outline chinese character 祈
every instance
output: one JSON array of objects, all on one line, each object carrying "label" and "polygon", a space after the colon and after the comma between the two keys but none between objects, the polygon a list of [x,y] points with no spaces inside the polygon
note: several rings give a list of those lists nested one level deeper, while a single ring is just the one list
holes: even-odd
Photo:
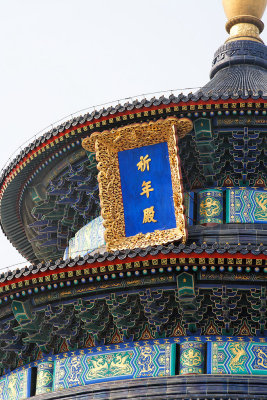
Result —
[{"label": "chinese character \u7948", "polygon": [[140,156],[140,160],[137,164],[138,170],[141,170],[141,172],[144,172],[146,168],[149,172],[149,164],[151,160],[149,157],[148,159],[149,155],[144,156],[146,157]]},{"label": "chinese character \u7948", "polygon": [[142,193],[141,191],[140,195],[144,195],[145,194],[149,199],[149,195],[151,191],[154,191],[154,188],[151,187],[151,181],[146,182],[144,181],[143,180],[142,189]]},{"label": "chinese character \u7948", "polygon": [[154,206],[149,207],[151,208],[147,208],[143,210],[144,215],[143,219],[143,223],[157,222],[157,220],[154,220],[155,211],[154,210]]}]

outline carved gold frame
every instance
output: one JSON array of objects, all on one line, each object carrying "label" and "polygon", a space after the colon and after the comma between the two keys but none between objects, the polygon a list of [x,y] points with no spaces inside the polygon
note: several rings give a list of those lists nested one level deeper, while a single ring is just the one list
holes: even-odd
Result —
[{"label": "carved gold frame", "polygon": [[[177,149],[176,138],[183,136],[192,129],[192,122],[187,119],[178,119],[173,116],[164,120],[162,119],[155,122],[128,125],[114,130],[94,133],[83,141],[83,147],[87,150],[92,151],[96,151],[97,167],[99,171],[98,177],[101,212],[104,222],[107,249],[112,251],[124,249],[144,248],[150,245],[157,245],[170,242],[176,240],[186,241],[186,233],[185,218],[183,212],[183,199],[182,186]],[[128,237],[125,236],[124,209],[121,187],[118,152],[155,144],[167,141],[169,155],[176,224],[176,228],[165,230],[157,230],[151,233],[144,234],[140,233],[134,236]]]}]

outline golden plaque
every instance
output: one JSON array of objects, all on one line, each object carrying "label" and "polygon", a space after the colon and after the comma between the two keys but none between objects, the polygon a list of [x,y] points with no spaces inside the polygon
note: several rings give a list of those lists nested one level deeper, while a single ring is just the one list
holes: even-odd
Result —
[{"label": "golden plaque", "polygon": [[177,151],[177,139],[183,136],[192,129],[192,121],[186,118],[177,119],[173,116],[164,120],[140,124],[134,124],[119,128],[115,130],[94,133],[83,141],[83,147],[88,151],[95,151],[99,172],[98,176],[101,213],[105,230],[105,239],[108,250],[133,249],[166,243],[176,240],[186,241],[186,232],[185,219],[183,211],[183,199],[182,182]]}]

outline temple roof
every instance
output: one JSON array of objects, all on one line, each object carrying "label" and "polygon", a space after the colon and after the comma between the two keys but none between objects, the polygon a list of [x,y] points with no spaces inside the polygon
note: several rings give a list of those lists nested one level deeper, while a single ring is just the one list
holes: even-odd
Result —
[{"label": "temple roof", "polygon": [[9,282],[22,277],[34,275],[48,271],[55,271],[52,273],[56,273],[65,268],[72,267],[90,265],[90,268],[96,267],[102,263],[119,261],[126,262],[130,259],[135,259],[139,257],[146,259],[150,256],[157,258],[161,258],[161,256],[167,258],[174,254],[178,256],[186,255],[191,256],[196,254],[202,257],[206,255],[212,255],[215,257],[219,255],[228,257],[231,255],[237,257],[241,255],[254,258],[258,256],[267,256],[267,245],[257,245],[247,244],[249,245],[222,243],[217,243],[209,244],[205,243],[199,244],[193,243],[189,244],[177,243],[171,243],[167,245],[150,246],[146,248],[137,248],[132,250],[128,249],[112,252],[104,252],[102,253],[97,251],[92,254],[88,254],[83,257],[78,256],[73,259],[64,260],[60,259],[54,262],[49,262],[41,263],[27,267],[5,272],[0,275],[0,283]]},{"label": "temple roof", "polygon": [[259,0],[255,1],[247,0],[223,0],[224,9],[228,20],[226,24],[226,29],[230,36],[229,36],[224,45],[219,48],[215,54],[210,75],[211,81],[199,90],[205,95],[217,94],[219,97],[229,93],[243,95],[254,93],[262,92],[263,96],[267,94],[267,49],[260,37],[264,25],[261,19],[267,4],[266,0]]},{"label": "temple roof", "polygon": [[263,44],[251,41],[241,41],[229,42],[220,47],[215,54],[210,75],[211,80],[197,92],[197,96],[201,93],[206,96],[215,95],[219,97],[227,95],[234,96],[232,95],[246,96],[253,93],[254,94],[262,93],[263,97],[267,95],[267,47]]},{"label": "temple roof", "polygon": [[[214,88],[208,91],[204,89],[213,81],[211,80],[208,84],[195,93],[173,95],[173,94],[168,97],[162,96],[158,98],[144,99],[140,101],[136,100],[130,103],[120,104],[105,109],[95,110],[91,113],[79,116],[69,120],[59,125],[48,131],[35,140],[22,150],[10,164],[2,171],[2,175],[0,177],[0,185],[2,185],[7,176],[18,163],[24,159],[27,155],[32,153],[35,149],[39,149],[40,146],[48,144],[51,140],[64,132],[68,132],[88,122],[93,123],[103,118],[113,118],[128,111],[134,112],[144,112],[152,107],[167,106],[167,105],[174,106],[174,105],[181,106],[185,103],[195,102],[194,103],[211,101],[228,100],[236,100],[240,99],[245,100],[249,99],[256,100],[267,100],[267,96],[266,85],[264,91],[261,89],[257,90],[253,88],[253,90],[249,88],[245,91],[240,90],[235,92],[230,87],[228,91],[220,92]],[[265,78],[266,70],[263,70]],[[267,49],[266,51],[266,61],[267,59]]]},{"label": "temple roof", "polygon": [[[220,96],[213,94],[207,97],[200,92],[195,95],[162,97],[158,99],[146,100],[95,112],[68,122],[49,132],[28,146],[12,164],[3,173],[0,185],[1,213],[1,221],[2,229],[21,254],[32,262],[43,260],[56,259],[62,255],[68,241],[80,228],[98,215],[97,210],[98,204],[95,185],[96,165],[89,160],[81,146],[81,140],[93,131],[101,131],[137,122],[142,122],[174,115],[178,117],[188,116],[193,121],[202,118],[210,117],[214,124],[215,135],[212,142],[213,158],[209,165],[212,169],[212,175],[217,185],[222,185],[221,181],[231,172],[236,186],[241,178],[240,160],[243,156],[242,148],[235,150],[236,137],[243,142],[247,138],[239,132],[242,126],[238,123],[233,130],[229,130],[221,136],[219,132],[221,128],[216,126],[217,116],[239,115],[246,119],[246,113],[255,115],[255,123],[250,129],[257,129],[258,134],[253,136],[253,147],[249,156],[250,168],[245,172],[248,179],[255,173],[254,169],[265,174],[264,148],[261,144],[266,134],[265,122],[266,116],[265,105],[267,97],[262,92],[243,95],[230,93]],[[202,166],[202,154],[198,148],[198,136],[190,133],[180,141],[179,146],[182,165],[186,166],[185,186],[189,182],[187,176],[191,176],[190,183],[197,177],[203,179],[203,186],[207,175]],[[41,254],[37,254],[34,249],[39,242]],[[95,205],[93,207],[87,202],[91,199]],[[92,194],[88,197],[84,195],[88,190]],[[255,185],[255,179],[249,185]],[[58,235],[54,234],[57,226]],[[240,121],[235,116],[234,121]]]},{"label": "temple roof", "polygon": [[217,72],[213,79],[203,87],[202,86],[201,90],[203,94],[208,95],[211,91],[214,95],[216,93],[220,97],[229,93],[237,94],[238,93],[246,96],[250,93],[257,93],[261,91],[265,97],[267,94],[267,70],[261,67],[248,65],[242,65],[234,65],[223,69]]},{"label": "temple roof", "polygon": [[[225,0],[224,4],[229,21],[227,25],[230,38],[215,53],[209,82],[195,93],[174,95],[142,100],[94,111],[65,122],[42,135],[26,147],[1,173],[0,182],[1,228],[22,255],[31,261],[55,259],[62,255],[71,237],[83,226],[99,215],[99,204],[95,162],[88,161],[85,151],[81,147],[81,140],[91,132],[117,128],[131,123],[150,121],[156,118],[163,118],[173,115],[177,117],[189,117],[193,122],[199,118],[209,118],[213,125],[213,137],[208,144],[211,154],[208,163],[206,157],[206,148],[202,146],[197,135],[193,133],[179,143],[181,161],[187,176],[190,176],[190,186],[184,181],[185,190],[211,186],[226,186],[222,182],[230,173],[234,185],[252,186],[256,184],[249,179],[248,174],[257,176],[254,169],[261,170],[264,179],[266,163],[262,143],[265,139],[266,133],[265,127],[267,90],[267,49],[259,36],[264,24],[260,21],[265,5],[265,0],[260,11],[254,9],[247,0],[236,0],[232,2]],[[237,112],[239,116],[252,115],[262,119],[259,126],[259,119],[255,120],[256,134],[247,139],[242,132],[234,133],[242,125],[237,122]],[[216,121],[221,115],[234,117],[230,125],[224,124],[228,130],[221,135]],[[243,152],[246,140],[253,140],[248,155]],[[195,172],[202,181],[202,186],[194,186]],[[250,36],[251,30],[244,30],[244,25],[253,25],[255,36]],[[249,167],[244,173],[243,158],[248,156]],[[242,36],[236,36],[234,27],[238,25],[242,32]],[[231,124],[235,125],[234,131],[230,132]],[[237,11],[244,14],[235,15]],[[247,22],[248,16],[252,16]]]}]

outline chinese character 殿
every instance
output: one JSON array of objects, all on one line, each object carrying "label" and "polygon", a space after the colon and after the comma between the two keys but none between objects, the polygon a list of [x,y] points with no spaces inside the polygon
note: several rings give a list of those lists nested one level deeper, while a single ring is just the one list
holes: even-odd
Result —
[{"label": "chinese character \u6bbf", "polygon": [[149,172],[149,164],[151,160],[149,157],[149,155],[144,156],[146,157],[140,156],[140,160],[137,164],[138,170],[142,170],[140,171],[143,172],[147,169]]},{"label": "chinese character \u6bbf", "polygon": [[149,199],[149,195],[151,191],[154,191],[154,188],[151,187],[151,181],[145,182],[147,181],[143,181],[142,188],[142,193],[141,191],[140,195],[144,195],[145,194]]},{"label": "chinese character \u6bbf", "polygon": [[154,219],[155,212],[154,210],[154,206],[152,206],[143,210],[144,215],[143,218],[143,223],[147,223],[156,222],[158,221]]}]

